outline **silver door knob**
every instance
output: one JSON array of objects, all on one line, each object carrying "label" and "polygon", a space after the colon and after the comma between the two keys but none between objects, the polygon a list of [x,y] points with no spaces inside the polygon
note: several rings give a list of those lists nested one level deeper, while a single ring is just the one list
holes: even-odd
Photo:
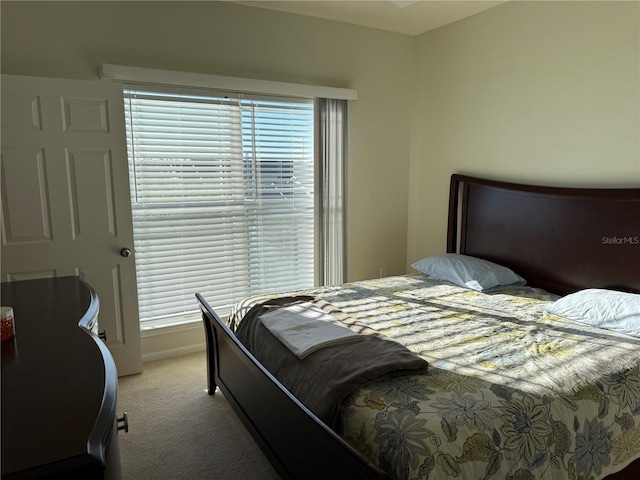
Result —
[{"label": "silver door knob", "polygon": [[131,250],[128,248],[122,248],[120,252],[121,256],[124,257],[129,257],[131,254]]}]

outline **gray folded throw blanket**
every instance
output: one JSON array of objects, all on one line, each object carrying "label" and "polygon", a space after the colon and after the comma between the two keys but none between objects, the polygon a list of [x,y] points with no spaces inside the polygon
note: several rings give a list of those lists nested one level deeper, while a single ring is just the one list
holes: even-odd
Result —
[{"label": "gray folded throw blanket", "polygon": [[[341,403],[348,394],[370,381],[392,375],[422,373],[428,368],[428,362],[402,345],[358,322],[325,301],[306,296],[275,298],[254,306],[249,310],[240,323],[235,333],[242,344],[295,396],[320,419],[330,427],[335,428],[338,422]],[[364,336],[360,342],[325,347],[300,360],[259,321],[259,315],[299,301],[309,301],[342,322],[353,331]]]}]

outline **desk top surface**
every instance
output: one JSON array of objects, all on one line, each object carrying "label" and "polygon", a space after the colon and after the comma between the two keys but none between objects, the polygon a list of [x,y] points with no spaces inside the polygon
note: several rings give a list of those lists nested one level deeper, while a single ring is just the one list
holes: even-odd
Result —
[{"label": "desk top surface", "polygon": [[[2,283],[2,306],[13,306],[15,321],[15,339],[2,344],[2,475],[90,454],[89,438],[95,437],[96,419],[100,416],[109,375],[113,374],[104,360],[105,347],[101,340],[87,330],[97,316],[99,307],[97,296],[91,288],[76,276]],[[112,399],[115,404],[115,392]]]}]

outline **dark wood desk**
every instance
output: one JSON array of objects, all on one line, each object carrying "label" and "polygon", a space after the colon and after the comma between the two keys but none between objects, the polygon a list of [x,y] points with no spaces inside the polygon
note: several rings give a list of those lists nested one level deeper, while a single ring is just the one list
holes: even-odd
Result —
[{"label": "dark wood desk", "polygon": [[2,479],[62,478],[69,479],[120,478],[120,455],[116,421],[117,375],[115,364],[106,346],[91,330],[97,321],[99,302],[95,291],[77,277],[59,277],[53,278],[2,283],[2,305],[13,307],[15,318],[15,340],[2,343],[2,390],[1,395],[2,439]]}]

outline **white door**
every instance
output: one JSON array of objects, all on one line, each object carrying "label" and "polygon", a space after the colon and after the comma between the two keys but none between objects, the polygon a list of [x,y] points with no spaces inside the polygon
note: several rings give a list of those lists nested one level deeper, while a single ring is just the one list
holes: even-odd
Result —
[{"label": "white door", "polygon": [[[100,300],[99,330],[106,332],[106,343],[115,359],[119,376],[141,372],[142,364],[135,270],[122,89],[120,85],[98,81],[85,81],[2,75],[1,92],[2,132],[2,244],[1,261],[2,281],[72,275],[78,275],[95,289]],[[130,257],[121,256],[121,249],[131,249]]]}]

